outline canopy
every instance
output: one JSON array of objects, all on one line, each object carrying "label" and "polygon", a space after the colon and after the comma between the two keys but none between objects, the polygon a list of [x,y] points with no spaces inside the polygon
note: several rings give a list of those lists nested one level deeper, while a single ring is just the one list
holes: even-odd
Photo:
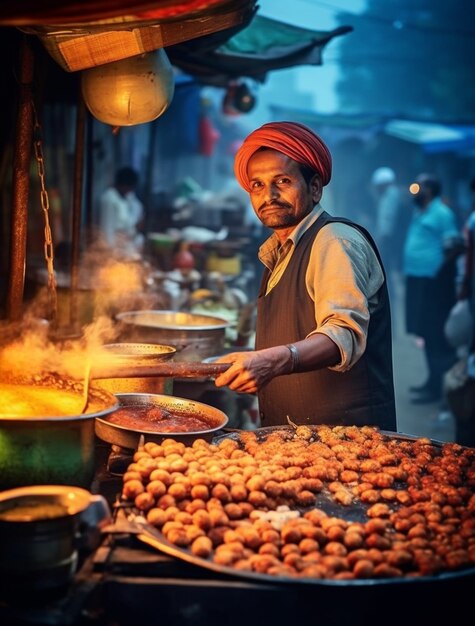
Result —
[{"label": "canopy", "polygon": [[322,49],[335,37],[345,34],[353,30],[351,26],[343,26],[330,31],[311,30],[298,27],[261,16],[257,14],[248,25],[226,41],[219,40],[222,34],[212,35],[170,47],[166,50],[172,62],[186,72],[196,77],[203,83],[216,86],[226,86],[230,79],[248,77],[263,82],[268,71],[302,65],[322,65]]},{"label": "canopy", "polygon": [[384,129],[385,133],[391,136],[420,145],[426,153],[431,153],[444,152],[473,153],[475,150],[475,126],[465,125],[451,125],[436,123],[431,123],[407,120],[395,119],[387,122]]}]

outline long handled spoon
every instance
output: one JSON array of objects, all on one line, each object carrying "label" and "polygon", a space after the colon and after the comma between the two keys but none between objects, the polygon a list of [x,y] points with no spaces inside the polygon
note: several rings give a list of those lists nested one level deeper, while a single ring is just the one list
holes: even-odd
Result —
[{"label": "long handled spoon", "polygon": [[84,402],[82,407],[81,414],[85,413],[88,407],[89,401],[89,392],[91,376],[91,363],[89,359],[86,364],[83,393]]}]

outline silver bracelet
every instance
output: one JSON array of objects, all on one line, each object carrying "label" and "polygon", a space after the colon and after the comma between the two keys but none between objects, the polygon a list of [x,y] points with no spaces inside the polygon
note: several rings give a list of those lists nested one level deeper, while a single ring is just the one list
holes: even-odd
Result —
[{"label": "silver bracelet", "polygon": [[291,368],[289,373],[293,373],[296,372],[299,365],[300,358],[299,357],[299,353],[297,348],[295,345],[291,343],[292,344],[286,344],[286,349],[287,347],[290,352],[291,358]]}]

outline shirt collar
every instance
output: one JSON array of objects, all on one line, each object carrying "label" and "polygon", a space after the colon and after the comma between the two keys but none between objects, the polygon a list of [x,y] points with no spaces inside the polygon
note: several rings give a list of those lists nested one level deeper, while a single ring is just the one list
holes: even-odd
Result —
[{"label": "shirt collar", "polygon": [[322,206],[318,203],[307,216],[304,217],[291,233],[282,246],[275,232],[259,247],[258,257],[263,264],[271,270],[274,265],[281,247],[291,245],[296,246],[303,235],[318,218],[324,210]]}]

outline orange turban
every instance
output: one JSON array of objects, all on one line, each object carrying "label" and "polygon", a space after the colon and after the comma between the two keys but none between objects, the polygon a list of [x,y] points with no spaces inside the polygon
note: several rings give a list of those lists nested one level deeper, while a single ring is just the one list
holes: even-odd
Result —
[{"label": "orange turban", "polygon": [[332,160],[329,150],[323,141],[308,127],[300,123],[283,121],[267,123],[250,133],[236,153],[234,165],[234,172],[238,182],[246,191],[250,192],[249,180],[247,172],[247,165],[253,154],[261,147],[266,147],[281,152],[295,161],[310,167],[320,175],[324,187],[331,180]]}]

